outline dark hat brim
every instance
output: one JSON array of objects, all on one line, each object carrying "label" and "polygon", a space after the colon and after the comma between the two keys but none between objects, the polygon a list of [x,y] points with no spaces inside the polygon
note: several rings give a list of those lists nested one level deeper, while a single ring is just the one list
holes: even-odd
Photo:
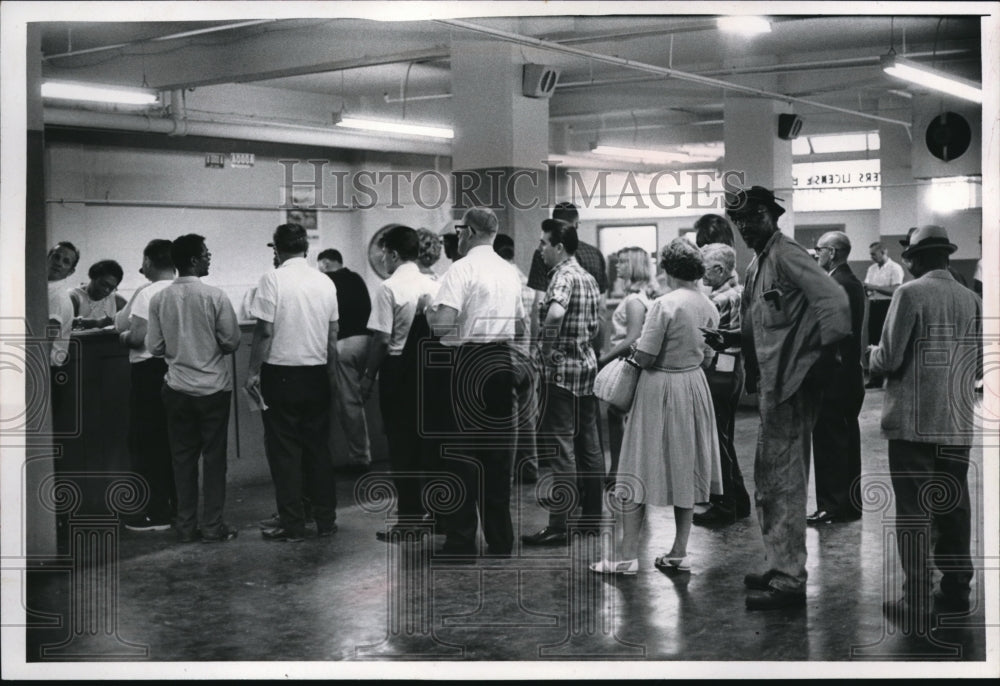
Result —
[{"label": "dark hat brim", "polygon": [[901,257],[908,258],[919,252],[930,250],[936,250],[945,252],[949,255],[957,251],[958,247],[944,238],[927,238],[914,245],[910,245],[901,253]]}]

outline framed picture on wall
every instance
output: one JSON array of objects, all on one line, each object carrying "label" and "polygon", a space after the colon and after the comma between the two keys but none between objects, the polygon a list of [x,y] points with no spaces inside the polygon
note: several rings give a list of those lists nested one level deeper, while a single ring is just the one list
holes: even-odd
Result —
[{"label": "framed picture on wall", "polygon": [[295,223],[304,227],[311,241],[319,241],[319,214],[315,208],[315,188],[309,187],[293,187],[286,188],[286,206],[283,219],[284,223]]}]

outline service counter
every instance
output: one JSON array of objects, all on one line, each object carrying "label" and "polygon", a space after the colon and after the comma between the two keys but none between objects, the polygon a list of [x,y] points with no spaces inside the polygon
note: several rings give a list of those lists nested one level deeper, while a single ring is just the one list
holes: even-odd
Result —
[{"label": "service counter", "polygon": [[[121,345],[114,331],[96,330],[72,333],[69,363],[52,374],[53,420],[57,458],[54,462],[58,478],[74,483],[81,499],[77,514],[110,514],[107,499],[109,486],[132,471],[128,445],[130,370],[127,349]],[[268,480],[270,476],[264,452],[263,428],[260,413],[251,410],[242,388],[247,376],[253,324],[242,324],[241,346],[230,359],[233,365],[235,381],[229,427],[228,456],[228,481],[232,484]],[[373,461],[387,461],[386,446],[381,423],[376,386],[367,411]],[[344,444],[343,433],[335,418],[331,423],[331,442],[334,464],[342,464],[337,447]]]}]

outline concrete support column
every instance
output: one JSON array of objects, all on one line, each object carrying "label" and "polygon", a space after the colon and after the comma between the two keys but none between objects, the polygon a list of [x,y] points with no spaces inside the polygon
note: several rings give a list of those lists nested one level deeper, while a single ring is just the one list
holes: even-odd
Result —
[{"label": "concrete support column", "polygon": [[549,215],[548,189],[546,159],[548,155],[548,99],[530,98],[522,95],[522,72],[526,59],[540,59],[528,57],[520,47],[501,42],[468,38],[456,38],[453,43],[451,62],[455,137],[453,145],[453,197],[457,218],[468,208],[475,205],[491,207],[498,214],[501,232],[514,237],[517,264],[527,273],[532,254],[537,244],[541,221]]},{"label": "concrete support column", "polygon": [[[909,227],[917,225],[918,191],[912,175],[912,142],[906,129],[898,125],[886,123],[879,123],[880,146],[881,208],[879,216],[879,236],[901,234],[905,234]],[[894,96],[880,99],[879,108],[888,117],[899,118],[899,98]]]},{"label": "concrete support column", "polygon": [[[792,160],[791,141],[782,140],[777,136],[778,115],[789,111],[784,103],[766,99],[727,94],[724,103],[724,128],[725,170],[742,173],[745,188],[756,185],[771,189],[784,201],[782,205],[786,211],[779,220],[779,229],[788,236],[794,237],[794,214],[792,206]],[[750,260],[750,250],[737,238],[737,267],[741,274]]]}]

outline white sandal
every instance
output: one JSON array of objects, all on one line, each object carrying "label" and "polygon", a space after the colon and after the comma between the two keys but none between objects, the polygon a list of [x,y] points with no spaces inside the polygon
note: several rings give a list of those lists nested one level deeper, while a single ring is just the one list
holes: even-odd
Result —
[{"label": "white sandal", "polygon": [[638,570],[638,559],[618,561],[612,561],[603,559],[598,562],[589,565],[590,570],[596,573],[609,574],[636,575]]}]

